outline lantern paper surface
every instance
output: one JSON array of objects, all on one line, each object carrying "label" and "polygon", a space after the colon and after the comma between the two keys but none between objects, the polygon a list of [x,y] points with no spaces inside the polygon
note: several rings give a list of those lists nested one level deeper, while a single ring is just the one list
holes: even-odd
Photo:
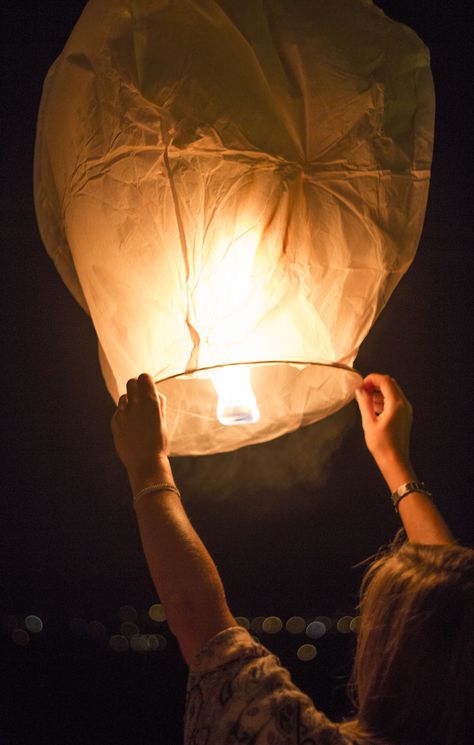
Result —
[{"label": "lantern paper surface", "polygon": [[[359,346],[413,258],[420,238],[428,191],[433,135],[434,99],[428,51],[413,31],[391,20],[367,0],[90,0],[45,82],[38,123],[35,164],[35,202],[42,239],[69,290],[90,315],[98,336],[101,367],[110,393],[117,402],[128,378],[148,370],[166,395],[172,455],[212,453],[270,439],[331,414],[350,400],[361,378],[351,368]],[[227,385],[231,392],[217,419],[217,391]],[[247,404],[231,399],[240,384],[247,389]],[[222,424],[228,415],[241,424]],[[234,367],[203,370],[234,363]]]}]

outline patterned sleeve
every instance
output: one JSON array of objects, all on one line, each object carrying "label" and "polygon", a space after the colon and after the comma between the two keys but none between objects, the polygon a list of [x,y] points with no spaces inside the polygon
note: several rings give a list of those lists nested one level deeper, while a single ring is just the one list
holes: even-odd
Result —
[{"label": "patterned sleeve", "polygon": [[278,659],[259,643],[243,628],[236,626],[225,630],[216,635],[199,654],[189,674],[187,692],[185,723],[185,745],[304,745],[350,745],[334,724],[315,708],[310,698],[301,692],[292,682],[289,672],[282,667]]}]

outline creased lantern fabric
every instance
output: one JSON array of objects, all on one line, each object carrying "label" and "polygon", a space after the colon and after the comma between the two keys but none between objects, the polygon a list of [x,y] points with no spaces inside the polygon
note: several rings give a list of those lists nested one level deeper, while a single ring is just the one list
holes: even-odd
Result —
[{"label": "creased lantern fabric", "polygon": [[422,227],[428,190],[433,139],[434,96],[427,49],[412,30],[391,20],[367,0],[90,0],[45,82],[38,122],[35,163],[35,203],[42,239],[67,286],[92,319],[98,336],[101,366],[110,394],[117,400],[128,378],[149,370],[157,381],[199,368],[242,362],[286,361],[295,364],[261,365],[251,369],[252,385],[259,389],[260,422],[227,427],[215,420],[216,396],[211,376],[197,372],[159,385],[167,397],[172,454],[211,453],[265,440],[330,414],[348,401],[361,378],[347,370],[303,364],[311,361],[352,366],[359,346],[415,255]]}]

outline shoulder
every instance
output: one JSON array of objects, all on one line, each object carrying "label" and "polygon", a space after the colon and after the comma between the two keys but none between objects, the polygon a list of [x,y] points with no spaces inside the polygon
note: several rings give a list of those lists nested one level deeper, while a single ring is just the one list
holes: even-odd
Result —
[{"label": "shoulder", "polygon": [[279,659],[241,627],[231,627],[217,634],[199,654],[189,674],[186,707],[185,730],[185,744],[204,743],[208,745],[223,745],[238,742],[260,745],[291,745],[302,742],[306,745],[349,745],[349,741],[342,736],[337,726],[315,707],[311,699],[295,686],[288,671],[281,665]]}]

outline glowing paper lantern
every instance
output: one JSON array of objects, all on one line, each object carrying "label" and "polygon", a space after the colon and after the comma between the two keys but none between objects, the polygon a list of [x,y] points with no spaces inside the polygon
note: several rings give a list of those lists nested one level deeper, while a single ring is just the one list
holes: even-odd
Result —
[{"label": "glowing paper lantern", "polygon": [[38,124],[35,170],[36,207],[42,238],[65,283],[92,319],[98,336],[101,367],[110,393],[117,400],[128,378],[149,370],[167,397],[172,454],[212,453],[270,439],[331,414],[350,400],[361,378],[351,368],[359,346],[415,254],[424,218],[432,148],[434,101],[428,51],[411,29],[390,20],[368,0],[199,0],[90,0],[45,83]]}]

